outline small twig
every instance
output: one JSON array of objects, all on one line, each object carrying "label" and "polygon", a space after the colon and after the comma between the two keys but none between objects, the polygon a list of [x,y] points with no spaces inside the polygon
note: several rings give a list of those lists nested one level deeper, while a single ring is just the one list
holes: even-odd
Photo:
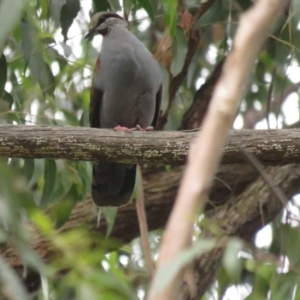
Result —
[{"label": "small twig", "polygon": [[266,113],[266,117],[268,129],[270,129],[269,115],[270,111],[271,104],[273,91],[274,86],[274,82],[277,69],[275,67],[272,72],[272,77],[270,85],[268,92],[267,102]]},{"label": "small twig", "polygon": [[260,174],[261,176],[271,189],[276,197],[279,199],[283,206],[286,206],[289,200],[288,199],[285,195],[283,191],[277,186],[274,183],[272,179],[269,174],[266,173],[263,166],[260,162],[253,154],[248,152],[242,147],[240,147],[241,152],[244,154],[249,161],[257,170]]},{"label": "small twig", "polygon": [[143,250],[146,267],[148,271],[151,279],[154,273],[154,265],[152,260],[151,251],[150,245],[148,237],[148,232],[147,219],[145,209],[145,203],[144,196],[143,183],[142,174],[140,166],[137,167],[138,177],[139,175],[138,184],[138,189],[136,203],[136,207],[140,232],[142,248]]}]

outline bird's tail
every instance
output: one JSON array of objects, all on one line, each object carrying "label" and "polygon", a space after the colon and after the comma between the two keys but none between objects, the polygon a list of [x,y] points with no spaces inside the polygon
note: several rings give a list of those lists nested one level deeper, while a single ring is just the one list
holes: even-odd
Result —
[{"label": "bird's tail", "polygon": [[92,180],[92,196],[94,203],[98,206],[121,206],[127,204],[131,198],[134,188],[135,184],[136,172],[136,165],[129,164],[109,163],[94,163],[93,169]]}]

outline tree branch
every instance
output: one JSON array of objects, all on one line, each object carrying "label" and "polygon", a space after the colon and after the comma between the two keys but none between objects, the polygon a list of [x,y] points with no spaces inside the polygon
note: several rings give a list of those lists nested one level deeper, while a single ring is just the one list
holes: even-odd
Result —
[{"label": "tree branch", "polygon": [[[275,218],[283,207],[283,203],[279,201],[270,188],[261,177],[246,188],[245,192],[232,201],[214,211],[210,215],[210,222],[217,225],[223,230],[225,235],[230,236],[236,235],[246,240],[250,241],[255,233]],[[188,300],[199,299],[207,290],[213,281],[215,272],[219,265],[223,255],[224,248],[217,248],[198,259],[194,266],[194,276],[200,280],[201,284],[197,285],[197,297],[191,296],[189,292],[185,288],[185,296],[180,299]],[[283,167],[270,167],[265,170],[271,177],[275,185],[281,187],[289,200],[295,194],[300,191],[300,166],[294,164]],[[201,279],[198,277],[201,273]]]},{"label": "tree branch", "polygon": [[[214,174],[221,157],[222,149],[225,145],[235,114],[253,65],[261,47],[268,34],[273,28],[277,19],[282,14],[287,2],[279,0],[259,0],[242,16],[234,41],[232,50],[225,61],[222,74],[213,94],[208,112],[203,122],[203,129],[198,136],[189,153],[187,168],[180,185],[177,197],[165,230],[160,248],[156,274],[169,263],[173,261],[182,251],[191,245],[193,232],[193,224],[198,211],[202,209],[207,201],[209,190],[212,184]],[[176,298],[179,286],[182,281],[182,269],[162,290],[157,291],[155,286],[158,277],[154,276],[147,299],[165,300]],[[180,239],[175,238],[180,235]]]},{"label": "tree branch", "polygon": [[[181,164],[185,163],[190,142],[198,134],[194,132],[118,132],[111,130],[76,127],[26,126],[16,125],[0,125],[0,157],[45,158],[97,161],[103,160],[124,163],[150,163]],[[245,130],[231,131],[230,141],[224,150],[223,164],[240,163],[244,164],[248,162],[241,151],[240,147],[256,155],[261,162],[266,165],[283,165],[300,162],[300,129],[286,129],[284,130]]]}]

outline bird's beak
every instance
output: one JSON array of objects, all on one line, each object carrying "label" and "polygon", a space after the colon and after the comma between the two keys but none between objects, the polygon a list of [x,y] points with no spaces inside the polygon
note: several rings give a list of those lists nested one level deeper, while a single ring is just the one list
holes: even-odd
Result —
[{"label": "bird's beak", "polygon": [[93,37],[95,33],[95,29],[97,28],[94,27],[92,28],[91,28],[85,36],[85,39],[89,39]]}]

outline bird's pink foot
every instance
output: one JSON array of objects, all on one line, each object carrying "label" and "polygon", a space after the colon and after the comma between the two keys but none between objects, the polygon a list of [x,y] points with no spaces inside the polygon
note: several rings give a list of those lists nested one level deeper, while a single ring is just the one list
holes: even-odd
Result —
[{"label": "bird's pink foot", "polygon": [[137,130],[136,127],[130,128],[124,126],[116,125],[118,126],[114,127],[114,130],[124,131],[129,132]]},{"label": "bird's pink foot", "polygon": [[145,128],[142,128],[138,123],[136,126],[136,130],[146,131],[150,131],[154,129],[153,126],[149,126]]},{"label": "bird's pink foot", "polygon": [[115,127],[114,126],[114,130],[127,131],[131,130],[130,129],[126,127],[118,125]]}]

